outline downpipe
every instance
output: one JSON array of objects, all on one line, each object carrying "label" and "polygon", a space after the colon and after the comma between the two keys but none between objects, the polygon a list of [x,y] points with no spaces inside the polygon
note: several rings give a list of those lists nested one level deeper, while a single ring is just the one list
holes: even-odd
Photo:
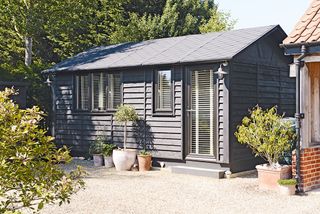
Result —
[{"label": "downpipe", "polygon": [[304,62],[303,60],[307,55],[307,49],[305,45],[301,45],[301,54],[297,59],[296,64],[298,68],[297,70],[296,79],[296,112],[295,116],[296,124],[296,177],[295,177],[297,181],[296,192],[298,193],[302,193],[301,180],[301,166],[300,162],[301,156],[301,143],[300,145],[301,137],[301,121],[304,117],[304,113],[301,113],[300,99],[300,95],[301,91],[300,88],[301,70],[304,66]]}]

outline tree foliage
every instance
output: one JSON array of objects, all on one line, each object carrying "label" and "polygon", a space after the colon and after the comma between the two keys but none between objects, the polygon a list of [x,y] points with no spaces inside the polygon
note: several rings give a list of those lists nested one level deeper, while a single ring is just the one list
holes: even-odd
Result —
[{"label": "tree foliage", "polygon": [[57,164],[61,162],[67,162],[71,161],[68,150],[64,148],[57,149],[53,143],[53,137],[47,136],[45,131],[39,127],[39,122],[43,119],[43,114],[38,107],[22,110],[8,98],[16,93],[11,88],[4,91],[0,92],[0,188],[0,213],[18,211],[23,208],[27,208],[41,210],[46,203],[58,202],[60,203],[69,202],[70,196],[72,194],[82,187],[84,183],[79,177],[82,173],[81,168],[69,173],[64,172]]},{"label": "tree foliage", "polygon": [[[115,30],[110,36],[110,43],[118,43],[132,41],[139,41],[151,39],[186,35],[191,34],[204,33],[231,29],[234,25],[234,21],[230,19],[230,14],[219,11],[217,5],[211,0],[202,1],[196,0],[164,0],[162,1],[150,0],[146,2],[145,10],[139,10],[135,7],[128,7],[133,10],[126,10],[121,19],[118,20]],[[156,4],[163,5],[162,11],[149,9]],[[137,4],[138,6],[140,1],[136,0]],[[136,11],[146,11],[143,13]]]},{"label": "tree foliage", "polygon": [[288,151],[291,147],[290,143],[294,138],[294,131],[291,127],[291,123],[283,121],[283,115],[278,115],[276,106],[266,110],[264,110],[260,106],[256,106],[251,112],[250,117],[244,117],[241,125],[239,125],[235,134],[240,144],[246,144],[252,149],[256,156],[260,156],[266,160],[271,165],[269,166],[274,166],[278,163],[279,159],[284,152]]},{"label": "tree foliage", "polygon": [[[0,0],[0,80],[28,81],[31,85],[28,95],[28,101],[29,107],[36,104],[47,111],[50,109],[50,92],[47,86],[43,84],[44,78],[40,72],[56,63],[94,46],[108,45],[121,42],[139,41],[143,40],[215,31],[226,30],[232,28],[233,22],[230,18],[229,14],[221,12],[213,0],[89,0],[69,0],[65,1],[53,0]],[[32,63],[29,67],[24,64],[25,52],[25,40],[28,37],[32,38]]]}]

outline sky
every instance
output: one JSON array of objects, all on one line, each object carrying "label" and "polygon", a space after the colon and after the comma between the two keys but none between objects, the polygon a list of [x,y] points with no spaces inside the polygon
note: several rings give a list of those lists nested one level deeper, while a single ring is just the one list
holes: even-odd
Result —
[{"label": "sky", "polygon": [[237,20],[235,27],[235,29],[253,27],[271,25],[280,24],[287,34],[291,32],[298,21],[304,13],[310,4],[311,0],[215,0],[215,2],[219,4],[219,8],[226,12],[230,12],[232,18]]}]

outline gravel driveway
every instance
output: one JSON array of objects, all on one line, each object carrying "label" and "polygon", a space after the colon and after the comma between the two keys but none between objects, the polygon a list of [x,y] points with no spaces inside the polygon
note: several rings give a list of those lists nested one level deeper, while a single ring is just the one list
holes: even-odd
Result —
[{"label": "gravel driveway", "polygon": [[113,170],[108,170],[104,168],[96,168],[92,167],[92,163],[87,161],[77,161],[77,164],[83,165],[89,174],[85,179],[86,185],[86,189],[82,190],[72,197],[71,203],[60,206],[52,205],[48,206],[40,213],[45,214],[75,214],[140,213],[144,214],[153,213],[220,213],[226,214],[233,213],[257,214],[264,213],[278,214],[283,213],[297,214],[320,213],[320,195],[296,196],[285,196],[272,192],[258,190],[256,175],[239,178],[218,180],[209,178],[184,175],[171,174],[170,172],[165,170],[159,171],[151,171],[146,173],[134,172],[117,172]]}]

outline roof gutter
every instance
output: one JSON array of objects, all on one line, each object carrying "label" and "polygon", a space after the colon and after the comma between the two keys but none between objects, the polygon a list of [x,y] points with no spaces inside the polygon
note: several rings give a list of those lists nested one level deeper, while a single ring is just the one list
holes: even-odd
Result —
[{"label": "roof gutter", "polygon": [[320,45],[320,41],[316,41],[318,42],[310,42],[296,43],[284,44],[280,44],[280,47],[283,48],[295,48],[304,46],[307,47],[319,46]]}]

